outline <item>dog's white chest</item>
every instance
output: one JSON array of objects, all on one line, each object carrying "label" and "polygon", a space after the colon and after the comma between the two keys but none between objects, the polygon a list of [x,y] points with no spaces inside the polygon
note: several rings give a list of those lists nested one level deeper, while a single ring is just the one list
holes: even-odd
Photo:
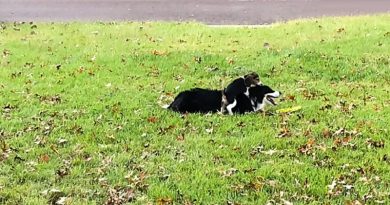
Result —
[{"label": "dog's white chest", "polygon": [[244,93],[248,98],[249,96],[249,88],[246,88],[246,92]]}]

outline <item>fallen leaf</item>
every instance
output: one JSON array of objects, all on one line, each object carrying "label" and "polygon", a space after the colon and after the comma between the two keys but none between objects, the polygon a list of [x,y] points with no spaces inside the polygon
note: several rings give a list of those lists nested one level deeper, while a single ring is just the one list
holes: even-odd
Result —
[{"label": "fallen leaf", "polygon": [[163,205],[172,204],[172,199],[170,198],[161,198],[157,199],[157,204],[159,205]]},{"label": "fallen leaf", "polygon": [[55,189],[51,189],[50,191],[46,191],[45,195],[46,194],[49,195],[48,204],[56,205],[58,201],[61,202],[62,202],[63,199],[61,199],[67,195],[63,192],[59,190]]},{"label": "fallen leaf", "polygon": [[366,142],[366,143],[370,149],[371,147],[375,148],[384,148],[385,145],[383,140],[381,140],[377,141],[372,139],[368,139]]},{"label": "fallen leaf", "polygon": [[69,141],[65,139],[59,139],[57,143],[60,145],[63,145],[67,143]]},{"label": "fallen leaf", "polygon": [[67,175],[69,175],[69,168],[65,167],[63,168],[59,168],[61,169],[56,170],[56,174],[61,178]]},{"label": "fallen leaf", "polygon": [[48,163],[50,159],[49,155],[45,154],[44,154],[39,157],[39,161],[47,163],[47,161]]},{"label": "fallen leaf", "polygon": [[199,56],[195,56],[194,59],[195,62],[199,64],[202,62],[202,58]]},{"label": "fallen leaf", "polygon": [[166,52],[159,51],[155,50],[153,50],[152,54],[157,56],[161,56],[166,55]]},{"label": "fallen leaf", "polygon": [[59,152],[56,146],[57,145],[51,144],[50,147],[56,154],[59,154]]},{"label": "fallen leaf", "polygon": [[105,202],[104,204],[107,205],[117,205],[126,204],[135,200],[135,194],[133,189],[127,188],[123,188],[118,187],[114,188],[109,188],[108,193],[108,198]]},{"label": "fallen leaf", "polygon": [[322,132],[323,137],[328,138],[331,136],[330,130],[328,128],[324,128]]},{"label": "fallen leaf", "polygon": [[284,205],[293,205],[293,203],[284,199],[281,199],[281,201],[282,201]]},{"label": "fallen leaf", "polygon": [[184,135],[178,135],[176,139],[178,141],[184,141]]},{"label": "fallen leaf", "polygon": [[280,138],[286,137],[290,137],[292,134],[288,128],[286,127],[285,127],[281,128],[281,129],[278,136]]},{"label": "fallen leaf", "polygon": [[268,155],[272,155],[278,152],[278,151],[274,149],[271,149],[267,151],[261,151],[261,153]]},{"label": "fallen leaf", "polygon": [[345,29],[343,28],[339,28],[337,31],[338,33],[345,32]]},{"label": "fallen leaf", "polygon": [[55,203],[55,205],[63,205],[67,204],[68,197],[60,197]]},{"label": "fallen leaf", "polygon": [[147,119],[149,123],[155,123],[159,120],[154,116],[152,116]]},{"label": "fallen leaf", "polygon": [[287,95],[285,98],[291,101],[295,101],[295,96],[291,95]]},{"label": "fallen leaf", "polygon": [[205,130],[207,133],[211,134],[213,132],[213,128],[209,128]]},{"label": "fallen leaf", "polygon": [[307,143],[303,145],[298,148],[298,151],[303,154],[311,154],[312,148],[313,150],[313,145],[315,144],[315,140],[312,138],[310,138],[307,142]]},{"label": "fallen leaf", "polygon": [[234,168],[230,168],[230,169],[223,171],[222,171],[219,173],[223,176],[221,177],[229,177],[237,173],[238,171],[238,170]]},{"label": "fallen leaf", "polygon": [[270,45],[268,42],[265,42],[263,45],[264,48],[266,49],[270,49],[271,46]]}]

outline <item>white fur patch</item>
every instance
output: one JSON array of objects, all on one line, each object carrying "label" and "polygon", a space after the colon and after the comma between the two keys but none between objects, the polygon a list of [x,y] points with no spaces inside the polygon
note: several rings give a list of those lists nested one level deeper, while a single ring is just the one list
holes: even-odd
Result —
[{"label": "white fur patch", "polygon": [[226,106],[226,108],[231,116],[232,114],[233,116],[233,112],[232,109],[237,105],[237,101],[235,98],[234,102]]},{"label": "white fur patch", "polygon": [[244,93],[248,98],[249,96],[249,88],[247,88],[245,93]]},{"label": "white fur patch", "polygon": [[266,96],[272,96],[272,97],[276,98],[280,97],[280,95],[279,91],[275,91],[275,92],[267,94]]}]

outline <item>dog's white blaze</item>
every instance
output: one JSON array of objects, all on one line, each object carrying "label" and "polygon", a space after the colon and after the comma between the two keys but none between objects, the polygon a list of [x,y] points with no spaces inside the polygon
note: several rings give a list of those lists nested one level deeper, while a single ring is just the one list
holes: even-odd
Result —
[{"label": "dog's white blaze", "polygon": [[235,101],[233,103],[226,106],[226,108],[231,116],[232,114],[233,116],[233,111],[232,110],[237,104],[237,100],[233,100]]},{"label": "dog's white blaze", "polygon": [[275,92],[267,94],[266,96],[271,96],[275,98],[281,97],[280,96],[280,92],[279,91],[275,91]]}]

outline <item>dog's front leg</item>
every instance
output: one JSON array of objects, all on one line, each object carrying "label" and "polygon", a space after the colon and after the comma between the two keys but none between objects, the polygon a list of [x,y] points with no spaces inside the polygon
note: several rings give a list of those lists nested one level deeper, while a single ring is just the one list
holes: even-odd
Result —
[{"label": "dog's front leg", "polygon": [[232,114],[233,116],[233,111],[232,110],[237,104],[237,100],[236,99],[233,101],[234,102],[226,106],[226,108],[231,116]]}]

